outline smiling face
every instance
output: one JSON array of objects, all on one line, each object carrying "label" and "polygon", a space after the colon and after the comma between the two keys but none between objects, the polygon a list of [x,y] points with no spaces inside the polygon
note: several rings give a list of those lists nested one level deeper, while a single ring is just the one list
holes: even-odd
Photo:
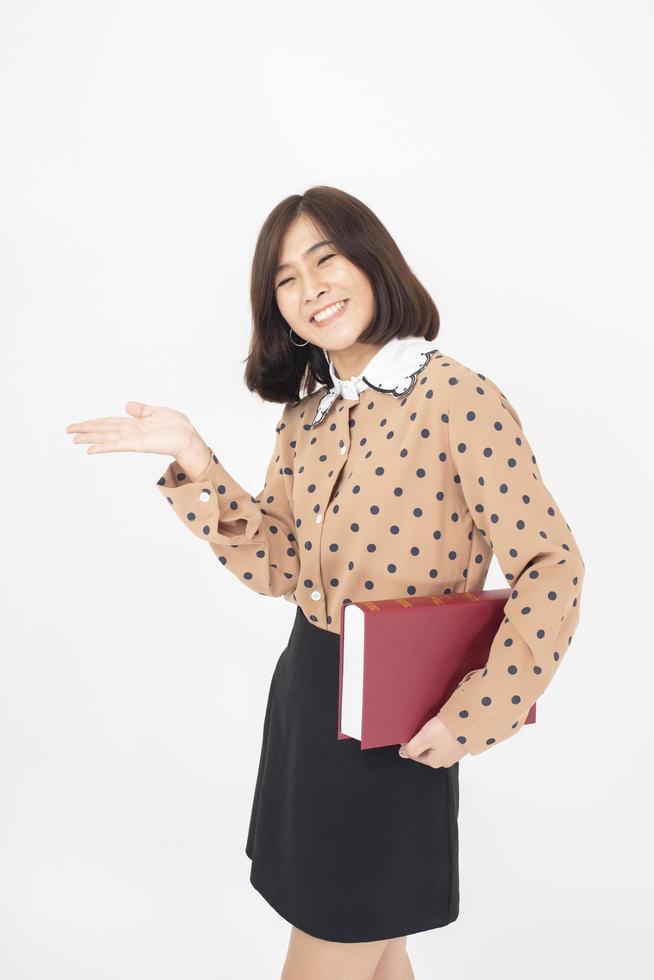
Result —
[{"label": "smiling face", "polygon": [[[282,241],[277,272],[274,281],[277,304],[284,319],[301,338],[331,352],[347,351],[347,362],[358,356],[358,349],[370,354],[370,345],[357,345],[358,338],[369,326],[375,313],[375,297],[367,276],[332,245],[306,215],[300,215],[288,229]],[[322,321],[314,321],[311,316],[335,304],[339,305],[339,310],[330,310],[330,315]]]}]

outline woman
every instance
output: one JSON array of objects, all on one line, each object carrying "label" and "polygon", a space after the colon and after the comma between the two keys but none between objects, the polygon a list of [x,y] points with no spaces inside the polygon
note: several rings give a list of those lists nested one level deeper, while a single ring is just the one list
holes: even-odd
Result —
[{"label": "woman", "polygon": [[[265,400],[284,403],[262,491],[254,498],[236,482],[185,415],[167,408],[128,402],[129,418],[105,418],[69,426],[76,442],[93,443],[88,452],[140,451],[174,456],[157,485],[182,521],[244,585],[265,596],[282,596],[296,605],[294,626],[271,679],[246,849],[254,888],[293,926],[282,980],[333,978],[401,980],[414,977],[406,950],[406,935],[450,924],[459,914],[458,827],[458,763],[466,754],[480,754],[519,732],[531,706],[551,681],[577,626],[584,565],[573,534],[543,481],[515,409],[493,381],[438,350],[439,312],[379,219],[359,200],[335,188],[317,187],[281,202],[266,219],[255,247],[251,287],[254,333],[244,379]],[[438,712],[406,745],[362,751],[355,739],[336,739],[340,608],[350,601],[481,590],[494,552],[512,589],[485,668],[468,673]]]}]

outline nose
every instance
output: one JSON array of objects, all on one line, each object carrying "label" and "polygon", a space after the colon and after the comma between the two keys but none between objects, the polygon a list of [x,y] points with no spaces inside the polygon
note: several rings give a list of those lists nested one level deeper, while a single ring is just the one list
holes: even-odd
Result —
[{"label": "nose", "polygon": [[305,285],[304,291],[305,301],[305,305],[314,305],[327,290],[327,286],[323,283],[313,283],[308,280]]}]

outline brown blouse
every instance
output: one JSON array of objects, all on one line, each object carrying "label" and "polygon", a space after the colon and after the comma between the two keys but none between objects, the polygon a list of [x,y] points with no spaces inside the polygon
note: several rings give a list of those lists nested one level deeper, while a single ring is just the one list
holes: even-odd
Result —
[{"label": "brown blouse", "polygon": [[254,498],[238,484],[213,452],[204,472],[192,483],[174,460],[156,484],[187,528],[210,547],[223,565],[253,591],[299,604],[311,623],[338,634],[342,602],[482,590],[493,552],[512,590],[485,667],[465,675],[438,716],[470,754],[478,754],[519,731],[532,704],[548,686],[569,646],[579,618],[585,564],[569,526],[546,486],[515,409],[493,381],[439,350],[434,342],[415,337],[389,340],[356,379],[340,380],[330,362],[333,383],[283,407],[262,490]]}]

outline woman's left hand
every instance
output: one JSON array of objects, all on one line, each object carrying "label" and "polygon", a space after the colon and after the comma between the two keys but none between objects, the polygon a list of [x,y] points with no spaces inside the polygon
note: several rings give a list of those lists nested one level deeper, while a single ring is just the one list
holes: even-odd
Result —
[{"label": "woman's left hand", "polygon": [[458,742],[436,715],[424,725],[409,742],[401,745],[399,753],[401,757],[422,763],[432,768],[449,767],[469,753],[464,746]]}]

